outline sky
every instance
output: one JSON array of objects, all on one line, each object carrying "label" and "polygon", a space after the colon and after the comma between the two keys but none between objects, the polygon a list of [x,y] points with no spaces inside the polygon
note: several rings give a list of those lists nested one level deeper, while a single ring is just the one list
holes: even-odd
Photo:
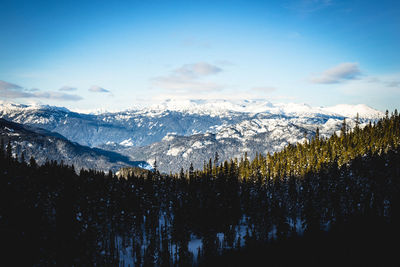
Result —
[{"label": "sky", "polygon": [[345,1],[331,0],[231,1],[84,1],[40,1],[0,0],[0,100],[18,103],[35,103],[62,106],[75,110],[120,110],[142,105],[148,105],[168,99],[265,99],[275,103],[287,102],[304,103],[314,106],[329,106],[339,104],[365,104],[380,110],[400,108],[400,1],[349,0]]}]

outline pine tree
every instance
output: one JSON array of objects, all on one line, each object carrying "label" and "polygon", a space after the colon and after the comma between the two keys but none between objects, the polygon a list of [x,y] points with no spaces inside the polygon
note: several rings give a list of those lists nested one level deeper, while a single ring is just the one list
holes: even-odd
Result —
[{"label": "pine tree", "polygon": [[193,163],[191,163],[189,169],[189,177],[190,181],[192,181],[194,177],[194,170]]},{"label": "pine tree", "polygon": [[359,113],[357,112],[355,123],[355,131],[358,132],[360,123],[359,117]]},{"label": "pine tree", "polygon": [[347,128],[346,119],[344,118],[342,123],[341,130],[341,137],[344,137],[345,136],[347,132]]},{"label": "pine tree", "polygon": [[35,159],[31,156],[29,162],[30,167],[35,168],[37,167],[37,164]]},{"label": "pine tree", "polygon": [[214,161],[214,166],[218,166],[219,160],[219,155],[217,151],[215,152]]},{"label": "pine tree", "polygon": [[157,161],[155,158],[153,165],[154,171],[156,172],[158,167],[157,162]]},{"label": "pine tree", "polygon": [[25,162],[25,157],[24,152],[21,152],[21,155],[20,162],[24,164]]},{"label": "pine tree", "polygon": [[6,156],[8,160],[11,160],[12,158],[12,148],[11,143],[9,140],[6,148]]},{"label": "pine tree", "polygon": [[4,141],[4,140],[5,139],[1,138],[0,143],[0,159],[1,159],[5,157],[4,150],[4,144],[5,146]]}]

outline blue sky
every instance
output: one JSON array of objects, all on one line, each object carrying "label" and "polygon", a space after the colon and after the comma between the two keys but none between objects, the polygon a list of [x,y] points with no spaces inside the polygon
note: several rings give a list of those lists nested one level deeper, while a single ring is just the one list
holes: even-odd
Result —
[{"label": "blue sky", "polygon": [[168,98],[185,99],[189,98],[266,99],[272,102],[287,102],[306,103],[316,106],[325,106],[343,103],[352,104],[364,103],[381,110],[399,108],[400,94],[400,1],[345,1],[323,0],[273,1],[32,1],[1,0],[0,5],[0,98],[7,101],[25,103],[36,102],[83,110],[99,108],[113,110],[129,108],[137,104],[149,104]]}]

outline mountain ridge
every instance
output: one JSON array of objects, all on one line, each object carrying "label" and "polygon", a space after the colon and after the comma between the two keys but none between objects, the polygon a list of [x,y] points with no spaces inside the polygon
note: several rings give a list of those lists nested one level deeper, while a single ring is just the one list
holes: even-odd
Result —
[{"label": "mountain ridge", "polygon": [[43,164],[48,160],[55,160],[70,165],[74,165],[78,172],[81,168],[88,169],[93,169],[106,171],[111,170],[116,171],[122,167],[139,166],[143,168],[152,169],[149,165],[144,162],[136,162],[132,161],[127,157],[114,152],[103,150],[99,148],[90,148],[71,142],[60,134],[41,129],[23,125],[5,120],[0,118],[0,138],[6,143],[10,142],[14,156],[20,158],[23,153],[26,161],[32,156],[39,164]]},{"label": "mountain ridge", "polygon": [[[301,142],[312,137],[319,127],[321,137],[328,137],[335,133],[339,134],[343,119],[347,120],[349,129],[355,126],[358,113],[361,127],[384,116],[384,113],[364,105],[338,105],[330,107],[312,107],[306,104],[276,104],[263,100],[230,101],[226,100],[199,100],[179,101],[172,100],[140,109],[94,114],[79,113],[63,108],[48,106],[34,106],[5,103],[0,103],[0,118],[58,133],[70,140],[81,145],[107,150],[122,154],[134,161],[145,161],[152,165],[156,159],[161,171],[177,171],[182,167],[187,169],[191,162],[198,168],[217,152],[221,155],[221,160],[234,157],[239,157],[249,150],[265,154],[281,150],[286,144]],[[249,157],[255,156],[250,152]]]}]

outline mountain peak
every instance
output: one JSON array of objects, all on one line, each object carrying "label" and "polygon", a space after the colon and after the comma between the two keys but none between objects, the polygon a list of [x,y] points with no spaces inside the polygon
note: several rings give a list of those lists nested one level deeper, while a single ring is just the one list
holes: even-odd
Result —
[{"label": "mountain peak", "polygon": [[355,118],[358,114],[360,118],[378,119],[384,117],[384,113],[375,109],[372,108],[364,104],[358,104],[354,105],[346,104],[340,104],[333,106],[324,108],[325,111],[328,111],[339,114],[345,117]]},{"label": "mountain peak", "polygon": [[29,104],[21,104],[10,102],[4,101],[0,101],[0,109],[3,110],[14,110],[12,111],[21,110],[44,110],[55,111],[70,112],[70,110],[64,107],[53,106],[49,105],[35,103]]},{"label": "mountain peak", "polygon": [[[304,103],[272,103],[267,100],[263,99],[228,100],[224,99],[188,99],[184,100],[178,99],[167,99],[160,103],[145,107],[141,106],[137,106],[126,111],[137,111],[143,113],[158,113],[166,111],[173,111],[190,114],[195,114],[217,116],[223,116],[232,113],[246,113],[250,114],[263,113],[279,115],[300,116],[310,116],[318,114],[322,114],[331,116],[334,115],[344,117],[355,118],[358,112],[360,118],[377,119],[383,117],[384,113],[380,111],[363,104],[358,104],[354,105],[348,104],[339,104],[334,106],[322,107],[314,107]],[[64,107],[36,104],[29,105],[12,103],[3,101],[0,101],[0,112],[4,114],[17,111],[19,112],[39,110],[70,112],[70,110]],[[110,114],[116,113],[119,111],[112,111],[99,110],[96,112],[92,112],[93,115]],[[79,113],[86,113],[77,111]]]}]

